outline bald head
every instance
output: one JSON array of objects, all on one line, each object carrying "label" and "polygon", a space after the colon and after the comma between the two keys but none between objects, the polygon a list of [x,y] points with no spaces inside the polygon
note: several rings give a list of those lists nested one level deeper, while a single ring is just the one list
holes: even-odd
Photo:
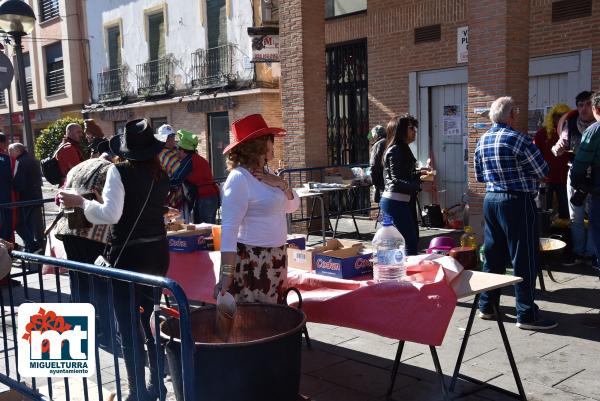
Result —
[{"label": "bald head", "polygon": [[79,124],[75,123],[71,123],[66,126],[66,137],[78,143],[80,142],[83,136],[83,132],[82,128]]}]

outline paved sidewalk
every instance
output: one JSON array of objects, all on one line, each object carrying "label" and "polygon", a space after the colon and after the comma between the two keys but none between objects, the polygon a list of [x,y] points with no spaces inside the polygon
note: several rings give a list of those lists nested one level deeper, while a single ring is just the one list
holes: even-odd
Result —
[{"label": "paved sidewalk", "polygon": [[[505,325],[525,390],[529,400],[550,400],[567,401],[600,400],[600,364],[597,360],[600,353],[600,328],[585,327],[582,322],[585,317],[600,312],[600,282],[596,271],[587,266],[559,267],[554,270],[555,284],[546,276],[546,293],[536,292],[538,304],[548,317],[557,320],[561,326],[548,332],[535,332],[519,330],[514,324],[514,300],[511,288],[507,289],[502,299],[502,312],[506,314]],[[390,373],[398,341],[351,329],[310,323],[308,327],[314,348],[303,350],[301,392],[315,401],[352,401],[383,400],[389,383]],[[515,386],[496,323],[476,318],[461,372],[515,392]],[[435,401],[443,399],[428,347],[409,343],[405,347],[392,399],[400,401]],[[467,322],[471,299],[458,304],[442,345],[438,349],[439,358],[448,383]],[[103,374],[103,388],[114,392],[113,355],[103,350],[100,355]],[[510,400],[506,396],[487,390],[460,399],[465,400]],[[359,220],[361,232],[366,234],[364,240],[368,242],[373,235],[373,221]],[[46,292],[56,291],[56,284],[52,275],[44,279]],[[457,391],[474,390],[474,385],[460,382]],[[349,228],[350,220],[340,221],[341,232]],[[61,276],[62,290],[68,289],[68,278]],[[439,235],[445,231],[433,231],[433,235]],[[61,387],[61,382],[55,380],[55,385]],[[175,399],[171,391],[168,399]],[[72,399],[78,398],[72,392]]]}]

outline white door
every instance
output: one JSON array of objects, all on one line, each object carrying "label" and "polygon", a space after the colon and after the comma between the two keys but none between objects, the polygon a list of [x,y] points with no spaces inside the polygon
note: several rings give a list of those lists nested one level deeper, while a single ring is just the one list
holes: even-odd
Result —
[{"label": "white door", "polygon": [[568,53],[531,59],[529,65],[529,93],[528,132],[533,135],[543,122],[543,117],[551,107],[558,103],[564,103],[575,109],[575,96],[583,90],[591,90],[591,50],[583,50],[579,52]]},{"label": "white door", "polygon": [[[432,164],[437,173],[436,180],[437,200],[442,208],[448,208],[463,201],[463,194],[467,192],[467,154],[466,139],[468,134],[466,117],[467,97],[467,84],[453,84],[420,88],[420,125],[418,147],[418,159],[423,163],[430,157]],[[435,201],[429,194],[424,193],[422,197],[424,202]]]}]

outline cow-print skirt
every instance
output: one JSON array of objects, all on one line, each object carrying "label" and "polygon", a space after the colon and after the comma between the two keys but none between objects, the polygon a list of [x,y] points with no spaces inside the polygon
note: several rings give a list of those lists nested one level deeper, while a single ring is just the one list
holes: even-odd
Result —
[{"label": "cow-print skirt", "polygon": [[237,255],[238,255],[233,282],[229,290],[238,303],[252,302],[271,303],[281,303],[283,299],[283,294],[287,287],[287,268],[286,245],[279,247],[266,248],[262,247],[256,247],[238,243],[237,246]]}]

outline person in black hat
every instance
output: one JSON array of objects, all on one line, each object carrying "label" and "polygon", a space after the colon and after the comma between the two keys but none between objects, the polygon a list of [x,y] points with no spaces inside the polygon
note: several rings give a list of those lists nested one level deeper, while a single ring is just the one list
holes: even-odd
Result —
[{"label": "person in black hat", "polygon": [[[169,188],[169,181],[156,156],[165,145],[154,137],[153,129],[146,119],[131,120],[126,124],[124,134],[113,137],[109,143],[110,150],[125,161],[109,168],[102,196],[103,203],[93,200],[87,200],[78,195],[61,193],[60,198],[65,207],[83,207],[86,218],[93,224],[111,224],[111,248],[107,258],[113,267],[161,276],[165,276],[169,263],[168,245],[163,217],[165,201]],[[158,372],[158,362],[156,348],[150,329],[150,316],[154,308],[153,287],[136,286],[134,294],[130,293],[128,283],[116,281],[113,283],[115,312],[118,324],[129,385],[129,394],[125,401],[166,399],[166,389]],[[145,341],[148,352],[151,376],[149,385],[145,385],[144,369],[146,356],[143,345]],[[131,326],[132,313],[136,314],[144,333]],[[129,309],[132,295],[136,306],[141,306],[143,310],[140,316],[139,308]]]}]

